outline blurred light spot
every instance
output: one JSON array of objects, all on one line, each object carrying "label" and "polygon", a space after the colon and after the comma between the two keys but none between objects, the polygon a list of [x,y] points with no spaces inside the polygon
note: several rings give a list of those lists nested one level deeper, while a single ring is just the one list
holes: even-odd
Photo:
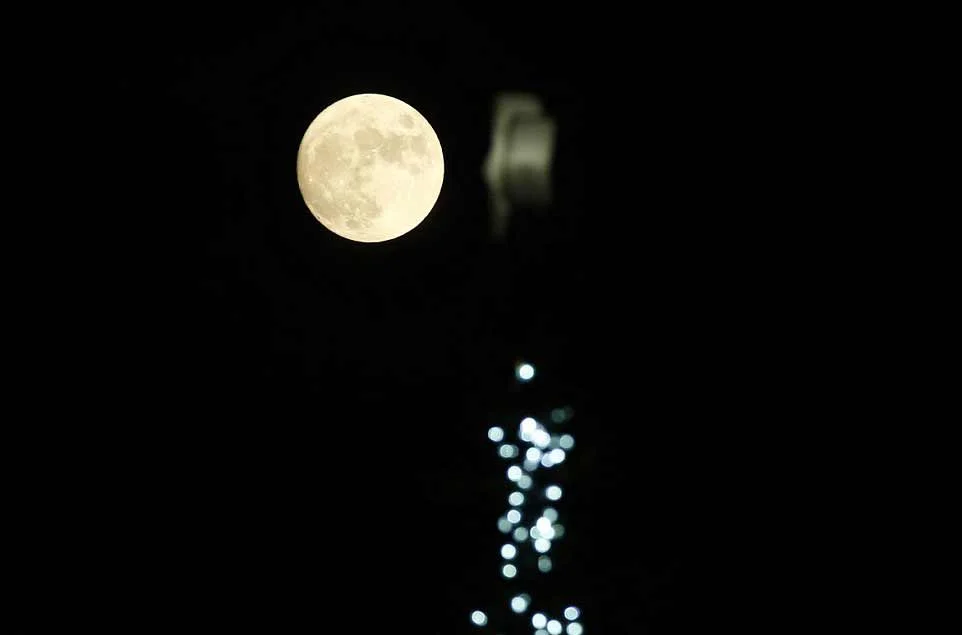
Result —
[{"label": "blurred light spot", "polygon": [[535,628],[539,629],[545,627],[547,623],[547,619],[545,615],[541,613],[537,613],[532,616],[532,624]]},{"label": "blurred light spot", "polygon": [[527,461],[538,462],[540,461],[542,454],[541,450],[535,447],[530,447],[526,452],[525,456]]},{"label": "blurred light spot", "polygon": [[551,450],[549,454],[554,464],[559,464],[563,462],[566,458],[566,454],[564,450],[560,448],[556,448]]},{"label": "blurred light spot", "polygon": [[552,562],[550,557],[546,555],[541,555],[538,560],[538,568],[540,572],[546,573],[551,571],[552,567]]},{"label": "blurred light spot", "polygon": [[555,530],[548,519],[542,517],[538,520],[537,527],[540,538],[551,540],[555,537]]},{"label": "blurred light spot", "polygon": [[474,624],[478,626],[484,626],[487,622],[487,618],[486,614],[481,611],[475,610],[471,615],[471,620]]},{"label": "blurred light spot", "polygon": [[556,501],[560,499],[562,495],[562,490],[558,485],[552,485],[545,489],[545,495],[549,500]]},{"label": "blurred light spot", "polygon": [[502,444],[499,448],[499,455],[503,458],[512,458],[518,456],[519,452],[518,447],[510,444]]},{"label": "blurred light spot", "polygon": [[514,558],[517,552],[516,546],[509,544],[504,544],[501,549],[501,554],[504,559],[509,560]]},{"label": "blurred light spot", "polygon": [[502,516],[498,520],[498,526],[499,530],[503,533],[509,533],[511,530],[513,525],[507,518]]},{"label": "blurred light spot", "polygon": [[530,537],[535,540],[540,538],[542,537],[540,532],[537,526],[536,525],[531,527],[530,532]]},{"label": "blurred light spot", "polygon": [[496,426],[492,426],[488,431],[488,437],[491,441],[496,442],[501,441],[504,437],[504,432],[502,428]]},{"label": "blurred light spot", "polygon": [[546,448],[550,442],[550,434],[542,428],[540,428],[533,431],[531,435],[532,442],[540,448]]},{"label": "blurred light spot", "polygon": [[520,543],[526,541],[528,537],[528,530],[523,527],[516,527],[513,532],[513,537],[515,541]]},{"label": "blurred light spot", "polygon": [[551,411],[550,415],[551,419],[554,423],[561,423],[565,421],[565,412],[563,408],[556,408]]},{"label": "blurred light spot", "polygon": [[543,516],[538,518],[536,522],[536,526],[539,531],[543,535],[545,531],[550,530],[552,525],[551,520]]},{"label": "blurred light spot", "polygon": [[548,519],[552,523],[557,522],[558,515],[558,511],[551,507],[545,507],[542,516]]},{"label": "blurred light spot", "polygon": [[550,540],[543,538],[539,538],[535,540],[534,545],[535,550],[541,553],[545,553],[550,550],[551,544]]},{"label": "blurred light spot", "polygon": [[532,437],[531,436],[537,429],[537,421],[531,417],[525,417],[521,422],[519,430],[519,435],[523,441],[530,441]]},{"label": "blurred light spot", "polygon": [[522,381],[530,381],[534,377],[535,371],[534,367],[528,363],[523,363],[517,366],[516,373],[518,378]]},{"label": "blurred light spot", "polygon": [[549,447],[553,449],[560,447],[560,436],[556,435],[551,435],[550,440]]},{"label": "blurred light spot", "polygon": [[502,573],[504,577],[509,579],[514,578],[517,574],[517,568],[512,564],[505,564],[502,568]]},{"label": "blurred light spot", "polygon": [[527,609],[529,601],[522,595],[513,597],[511,601],[511,606],[512,610],[516,613],[522,613]]},{"label": "blurred light spot", "polygon": [[547,468],[552,467],[554,463],[550,453],[542,455],[541,461],[541,465]]},{"label": "blurred light spot", "polygon": [[569,450],[574,447],[574,437],[570,434],[563,434],[559,440],[559,444],[562,449]]},{"label": "blurred light spot", "polygon": [[531,461],[526,458],[523,464],[525,470],[530,472],[534,471],[538,466],[538,461]]},{"label": "blurred light spot", "polygon": [[565,527],[560,524],[554,524],[553,529],[555,534],[554,538],[557,539],[563,537],[565,533]]},{"label": "blurred light spot", "polygon": [[523,474],[522,468],[516,465],[513,465],[507,469],[507,478],[511,481],[518,481]]},{"label": "blurred light spot", "polygon": [[508,499],[511,506],[519,506],[523,504],[525,496],[520,492],[513,492],[509,495]]},{"label": "blurred light spot", "polygon": [[567,631],[568,635],[583,635],[583,629],[581,625],[577,622],[573,622],[567,625]]},{"label": "blurred light spot", "polygon": [[547,624],[547,630],[550,635],[560,635],[562,632],[562,625],[559,621],[555,620],[550,620]]},{"label": "blurred light spot", "polygon": [[527,490],[533,485],[533,479],[528,474],[523,474],[517,482],[519,488]]},{"label": "blurred light spot", "polygon": [[577,620],[580,615],[580,612],[578,608],[573,606],[569,606],[563,612],[565,619],[570,621]]},{"label": "blurred light spot", "polygon": [[517,524],[521,519],[521,514],[517,509],[513,509],[508,511],[506,516],[508,521],[513,524]]}]

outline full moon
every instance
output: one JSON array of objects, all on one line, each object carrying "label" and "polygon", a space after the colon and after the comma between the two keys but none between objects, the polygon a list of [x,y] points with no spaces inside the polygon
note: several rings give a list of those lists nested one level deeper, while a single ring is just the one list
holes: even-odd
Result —
[{"label": "full moon", "polygon": [[300,191],[309,210],[326,228],[343,237],[357,242],[381,242],[396,238],[412,230],[430,213],[440,194],[444,172],[442,149],[437,135],[426,119],[415,109],[401,100],[381,94],[359,94],[342,99],[328,106],[310,124],[301,141],[297,158],[297,174]]}]

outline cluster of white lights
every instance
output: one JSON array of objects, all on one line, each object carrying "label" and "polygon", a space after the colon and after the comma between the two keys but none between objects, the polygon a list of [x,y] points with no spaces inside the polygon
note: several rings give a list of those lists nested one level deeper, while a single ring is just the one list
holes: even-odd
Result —
[{"label": "cluster of white lights", "polygon": [[[514,579],[519,573],[517,565],[520,549],[529,544],[537,554],[537,569],[542,573],[549,573],[554,565],[548,553],[552,548],[553,542],[565,536],[565,527],[558,522],[558,512],[551,506],[544,506],[538,514],[531,511],[534,523],[521,522],[525,519],[526,506],[539,505],[539,498],[551,502],[560,501],[564,492],[556,483],[536,490],[534,476],[539,470],[554,467],[564,462],[575,444],[572,434],[554,434],[544,425],[531,416],[522,419],[517,430],[518,445],[506,441],[506,430],[494,425],[487,432],[488,439],[498,445],[498,455],[506,460],[520,459],[521,463],[511,463],[506,472],[507,480],[518,489],[510,492],[507,498],[509,509],[498,520],[497,525],[502,534],[510,535],[515,544],[506,541],[499,552],[502,558],[501,575],[507,579]],[[579,620],[580,609],[570,606],[563,610],[563,619],[555,619],[542,612],[534,613],[530,619],[536,635],[583,635],[583,628]],[[528,594],[522,593],[510,599],[510,609],[517,614],[523,614],[531,607],[532,601]],[[524,383],[531,381],[535,375],[535,368],[527,362],[518,364],[515,371],[518,381]],[[553,409],[550,414],[551,423],[562,424],[574,415],[570,407]],[[480,627],[487,625],[489,617],[480,610],[472,612],[471,622]],[[528,444],[527,449],[519,450],[519,444]]]}]

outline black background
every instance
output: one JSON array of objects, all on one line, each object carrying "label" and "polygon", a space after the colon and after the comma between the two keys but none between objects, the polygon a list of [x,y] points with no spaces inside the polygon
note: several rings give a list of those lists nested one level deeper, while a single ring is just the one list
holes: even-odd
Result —
[{"label": "black background", "polygon": [[[704,39],[711,16],[646,14],[643,21],[511,7],[406,9],[334,3],[315,9],[159,10],[122,18],[68,91],[84,127],[93,191],[60,232],[43,237],[45,287],[23,280],[17,286],[34,308],[22,317],[23,341],[23,383],[30,386],[30,423],[7,444],[18,493],[11,508],[22,537],[10,575],[24,633],[53,620],[47,599],[77,594],[76,623],[117,623],[133,632],[158,624],[191,630],[472,632],[467,616],[477,607],[495,613],[520,586],[500,581],[496,521],[509,490],[486,428],[571,405],[577,447],[558,475],[567,493],[559,508],[569,531],[548,582],[530,583],[547,605],[578,604],[588,633],[687,632],[709,614],[707,599],[735,574],[705,563],[734,521],[721,474],[739,471],[721,448],[737,445],[749,413],[734,401],[747,382],[738,333],[754,318],[741,318],[742,257],[735,246],[744,226],[720,167],[735,160],[729,114],[739,71],[711,55],[721,38]],[[445,183],[435,211],[411,234],[384,244],[352,244],[323,229],[303,207],[293,169],[300,136],[317,113],[337,99],[360,92],[388,93],[415,106],[436,129],[445,153]],[[553,207],[517,214],[503,244],[490,240],[482,163],[489,144],[492,97],[502,89],[535,92],[559,126]],[[536,365],[536,380],[520,386],[513,373],[520,359]]]}]

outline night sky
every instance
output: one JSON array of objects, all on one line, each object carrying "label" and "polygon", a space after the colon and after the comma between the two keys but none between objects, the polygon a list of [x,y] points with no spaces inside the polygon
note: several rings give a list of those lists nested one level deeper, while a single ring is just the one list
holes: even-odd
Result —
[{"label": "night sky", "polygon": [[[697,81],[699,67],[667,32],[686,33],[680,22],[605,33],[603,18],[551,20],[499,10],[435,10],[429,19],[400,9],[367,10],[361,3],[335,3],[311,11],[231,8],[230,13],[163,12],[130,20],[114,55],[125,104],[100,112],[127,150],[111,155],[112,194],[123,219],[88,252],[107,276],[72,294],[78,321],[88,327],[66,364],[76,370],[75,425],[52,440],[39,431],[25,433],[20,458],[42,463],[24,496],[24,561],[34,562],[16,583],[24,633],[46,621],[49,592],[73,586],[98,589],[99,602],[85,602],[76,620],[140,627],[159,624],[215,632],[528,633],[532,627],[476,630],[469,622],[471,610],[504,611],[513,592],[527,591],[547,606],[578,605],[588,634],[685,633],[705,614],[692,600],[707,582],[698,571],[706,531],[726,521],[705,506],[730,414],[714,416],[729,398],[718,378],[730,373],[735,343],[725,333],[737,283],[720,264],[739,259],[722,245],[720,216],[709,200],[724,188],[704,166],[718,159],[707,102],[725,96]],[[302,133],[319,111],[340,98],[361,92],[387,93],[416,107],[436,129],[445,155],[445,182],[435,210],[410,235],[382,244],[351,243],[324,229],[308,212],[296,187],[295,160]],[[555,571],[508,583],[500,578],[498,517],[507,507],[506,463],[485,435],[491,424],[513,431],[525,415],[547,420],[550,409],[568,406],[576,413],[564,426],[578,444],[555,476],[566,492],[557,506],[568,533],[558,545]],[[503,243],[489,238],[487,193],[480,170],[488,149],[493,97],[505,89],[535,93],[559,126],[552,207],[518,212]],[[521,385],[514,372],[520,360],[535,365],[535,380]]]}]

